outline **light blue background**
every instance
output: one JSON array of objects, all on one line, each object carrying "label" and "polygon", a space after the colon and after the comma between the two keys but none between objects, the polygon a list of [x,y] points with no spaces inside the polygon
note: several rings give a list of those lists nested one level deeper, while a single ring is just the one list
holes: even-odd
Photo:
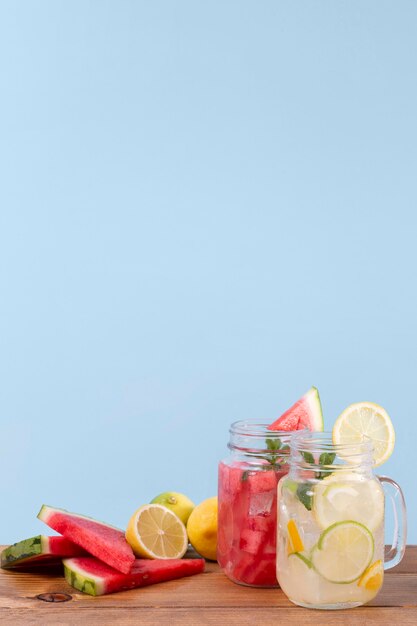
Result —
[{"label": "light blue background", "polygon": [[383,404],[392,416],[397,434],[397,451],[382,470],[402,483],[408,500],[410,523],[409,541],[417,543],[415,482],[416,418],[416,293],[417,43],[415,35],[417,4],[412,1],[156,1],[0,1],[0,269],[1,491],[0,542],[11,542],[47,529],[35,517],[43,501],[124,526],[135,508],[168,488],[184,492],[198,502],[216,492],[216,461],[225,455],[229,422],[241,418],[274,419],[313,384],[320,390],[328,428],[347,403],[367,399]]}]

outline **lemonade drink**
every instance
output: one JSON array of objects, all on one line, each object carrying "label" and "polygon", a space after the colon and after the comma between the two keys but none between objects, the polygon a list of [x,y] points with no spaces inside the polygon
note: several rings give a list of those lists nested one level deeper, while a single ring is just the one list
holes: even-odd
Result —
[{"label": "lemonade drink", "polygon": [[237,422],[231,426],[231,437],[229,445],[231,457],[219,463],[217,559],[225,574],[236,583],[260,587],[277,587],[276,569],[277,482],[286,474],[289,450],[288,443],[290,437],[288,433],[268,432],[267,425],[248,422]]},{"label": "lemonade drink", "polygon": [[[309,433],[293,437],[289,473],[278,484],[277,576],[281,588],[293,603],[310,608],[334,609],[355,607],[363,604],[375,597],[383,583],[384,563],[384,492],[379,479],[372,473],[372,441],[366,440],[359,444],[335,445],[326,433]],[[399,487],[389,479],[382,478],[395,485],[402,497]]]}]

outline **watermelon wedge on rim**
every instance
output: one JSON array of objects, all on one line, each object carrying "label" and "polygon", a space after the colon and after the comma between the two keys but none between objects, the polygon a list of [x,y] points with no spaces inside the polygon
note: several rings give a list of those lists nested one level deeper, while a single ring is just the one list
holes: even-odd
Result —
[{"label": "watermelon wedge on rim", "polygon": [[311,387],[308,392],[303,395],[293,406],[286,411],[276,420],[272,424],[268,426],[268,430],[281,431],[293,431],[305,429],[312,431],[323,431],[324,427],[322,409],[318,389],[315,387]]},{"label": "watermelon wedge on rim", "polygon": [[131,570],[130,574],[122,574],[95,558],[88,557],[66,559],[63,561],[66,581],[74,588],[85,593],[96,596],[136,588],[200,573],[204,571],[205,565],[204,559],[136,559]]},{"label": "watermelon wedge on rim", "polygon": [[43,505],[37,517],[65,537],[105,563],[126,575],[130,572],[135,561],[133,550],[127,542],[123,531],[112,526],[85,516],[69,512],[65,510]]}]

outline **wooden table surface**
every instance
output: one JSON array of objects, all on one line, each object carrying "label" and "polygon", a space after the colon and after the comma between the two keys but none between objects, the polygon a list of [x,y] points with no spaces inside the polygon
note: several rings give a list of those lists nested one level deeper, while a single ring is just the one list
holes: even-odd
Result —
[{"label": "wooden table surface", "polygon": [[[368,605],[354,609],[339,611],[322,611],[303,609],[290,603],[281,590],[247,588],[233,583],[224,576],[215,563],[208,563],[204,574],[96,598],[76,592],[59,574],[17,572],[0,570],[0,625],[70,625],[79,626],[141,624],[162,626],[191,625],[195,624],[219,626],[272,625],[317,626],[355,626],[393,624],[400,626],[417,626],[417,546],[408,546],[402,563],[386,573],[384,585],[377,598]],[[44,602],[36,598],[39,593],[62,592],[72,595],[70,601],[59,603]]]}]

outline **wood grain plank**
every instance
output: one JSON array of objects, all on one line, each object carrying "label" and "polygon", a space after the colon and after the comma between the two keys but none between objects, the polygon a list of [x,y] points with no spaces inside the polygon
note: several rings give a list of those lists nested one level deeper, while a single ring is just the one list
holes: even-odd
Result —
[{"label": "wood grain plank", "polygon": [[[90,624],[138,623],[139,619],[147,624],[202,624],[257,624],[264,620],[270,621],[272,613],[281,624],[337,624],[384,624],[394,619],[402,624],[417,624],[417,546],[407,548],[404,562],[386,574],[383,588],[375,600],[365,607],[349,611],[334,612],[310,611],[296,607],[290,603],[281,590],[255,589],[236,585],[226,578],[215,563],[208,563],[204,574],[126,592],[95,598],[74,591],[59,573],[37,572],[17,572],[0,570],[0,624],[79,624],[83,622]],[[49,604],[38,601],[36,595],[49,592],[63,592],[71,594],[72,601],[60,604]],[[401,618],[397,612],[401,607]]]},{"label": "wood grain plank", "polygon": [[[280,589],[256,589],[239,586],[231,582],[220,571],[213,571],[203,574],[129,591],[96,598],[77,592],[68,585],[63,577],[19,572],[3,572],[0,577],[0,608],[38,608],[40,601],[35,597],[39,594],[57,592],[69,593],[73,598],[72,603],[79,608],[86,608],[96,606],[127,608],[132,607],[237,607],[259,607],[270,606],[288,608],[291,604]],[[417,606],[417,574],[387,573],[382,591],[372,603],[373,606]]]},{"label": "wood grain plank", "polygon": [[266,607],[260,608],[247,608],[240,610],[225,608],[192,609],[178,608],[174,610],[163,608],[156,609],[140,608],[112,609],[94,608],[58,610],[53,604],[49,610],[19,610],[0,609],[0,621],[3,626],[76,626],[83,624],[90,626],[126,626],[144,624],[151,626],[254,626],[260,624],[279,623],[280,626],[338,626],[382,626],[400,622],[402,626],[415,626],[417,622],[417,608],[403,609],[399,615],[397,608],[381,608],[363,607],[356,609],[340,611],[313,611],[297,607],[289,608]]},{"label": "wood grain plank", "polygon": [[417,573],[417,546],[413,545],[407,545],[404,556],[402,561],[394,568],[390,571],[397,573]]}]

